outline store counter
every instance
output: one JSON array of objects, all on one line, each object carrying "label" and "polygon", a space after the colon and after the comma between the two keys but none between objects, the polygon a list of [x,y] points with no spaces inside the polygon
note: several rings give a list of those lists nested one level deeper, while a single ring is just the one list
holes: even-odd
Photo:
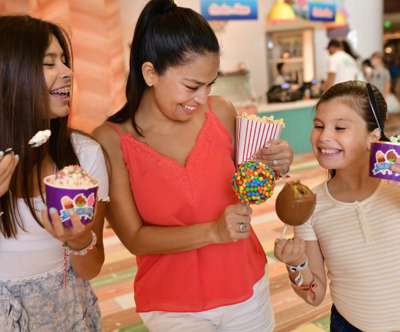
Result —
[{"label": "store counter", "polygon": [[310,142],[310,136],[313,125],[313,121],[315,114],[315,106],[318,100],[315,99],[283,103],[279,103],[257,104],[257,111],[259,115],[263,115],[272,116],[276,119],[282,118],[285,122],[285,127],[282,132],[281,137],[282,139],[287,140],[292,147],[295,153],[302,153],[311,152],[312,150]]}]

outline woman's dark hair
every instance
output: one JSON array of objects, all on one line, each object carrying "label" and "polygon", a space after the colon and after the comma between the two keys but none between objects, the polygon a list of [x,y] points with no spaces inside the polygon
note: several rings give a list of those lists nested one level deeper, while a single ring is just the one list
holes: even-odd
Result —
[{"label": "woman's dark hair", "polygon": [[366,58],[368,59],[364,59],[362,62],[362,66],[367,66],[372,68],[373,67],[371,62],[370,59]]},{"label": "woman's dark hair", "polygon": [[[34,218],[39,222],[33,204],[34,188],[39,187],[40,195],[44,201],[44,197],[41,187],[42,178],[41,174],[42,164],[45,157],[48,153],[58,169],[70,164],[78,164],[77,158],[70,140],[70,131],[67,126],[67,117],[49,120],[50,108],[48,88],[45,81],[43,67],[43,59],[53,37],[57,39],[64,53],[66,65],[72,69],[72,57],[70,43],[64,31],[55,24],[27,16],[0,16],[0,151],[11,147],[20,159],[10,184],[10,190],[0,198],[0,208],[4,213],[0,218],[0,232],[6,237],[15,237],[17,233],[17,225],[24,229],[22,222],[17,216],[16,201],[20,197],[28,206]],[[48,143],[34,149],[28,146],[28,141],[38,130],[50,129],[52,134]]]},{"label": "woman's dark hair", "polygon": [[342,46],[343,51],[350,55],[354,60],[358,60],[359,59],[359,55],[355,53],[355,52],[350,44],[347,40],[343,40],[339,43],[341,43],[341,48]]},{"label": "woman's dark hair", "polygon": [[202,16],[191,9],[177,6],[172,0],[151,0],[145,6],[138,19],[131,44],[130,57],[130,69],[126,89],[127,102],[119,112],[108,119],[113,122],[121,123],[130,119],[137,134],[142,136],[141,130],[135,121],[135,114],[145,91],[147,87],[142,74],[142,65],[146,62],[151,62],[158,74],[162,75],[169,67],[184,64],[190,60],[190,56],[194,54],[219,53],[219,44],[214,32],[207,22]]},{"label": "woman's dark hair", "polygon": [[[384,133],[384,127],[387,111],[387,105],[383,96],[379,90],[374,85],[361,81],[352,80],[354,81],[348,81],[336,84],[329,88],[321,97],[316,106],[317,110],[321,104],[334,100],[335,100],[346,105],[354,110],[365,120],[368,132],[371,132],[377,128],[381,128],[381,135],[380,140],[387,140],[387,139]],[[331,175],[334,175],[334,170],[331,171]]]},{"label": "woman's dark hair", "polygon": [[339,40],[335,39],[331,39],[328,43],[327,48],[328,49],[332,47],[337,48],[341,48],[342,46],[341,42]]}]

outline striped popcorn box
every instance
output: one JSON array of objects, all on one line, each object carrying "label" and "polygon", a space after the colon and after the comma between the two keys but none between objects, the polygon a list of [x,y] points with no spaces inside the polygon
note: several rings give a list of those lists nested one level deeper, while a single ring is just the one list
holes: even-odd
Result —
[{"label": "striped popcorn box", "polygon": [[236,163],[239,165],[244,162],[251,159],[254,154],[262,148],[270,141],[280,137],[281,131],[284,126],[284,121],[281,119],[276,120],[271,117],[262,117],[255,115],[247,115],[245,112],[236,117]]}]

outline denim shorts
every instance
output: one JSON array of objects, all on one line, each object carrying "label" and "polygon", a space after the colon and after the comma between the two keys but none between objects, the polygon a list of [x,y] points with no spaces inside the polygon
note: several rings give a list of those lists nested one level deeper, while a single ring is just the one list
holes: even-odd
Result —
[{"label": "denim shorts", "polygon": [[4,281],[0,280],[0,324],[2,332],[85,332],[92,332],[101,331],[100,312],[96,297],[91,288],[89,282],[76,277],[71,267],[67,274],[67,282],[65,288],[63,281],[63,272],[50,272],[40,276],[20,281]]},{"label": "denim shorts", "polygon": [[330,331],[333,332],[362,332],[362,331],[352,325],[339,313],[334,305],[333,304],[331,310],[331,314]]}]

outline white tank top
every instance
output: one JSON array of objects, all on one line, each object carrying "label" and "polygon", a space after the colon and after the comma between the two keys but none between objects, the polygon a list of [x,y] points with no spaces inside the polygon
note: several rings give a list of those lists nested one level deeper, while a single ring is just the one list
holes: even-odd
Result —
[{"label": "white tank top", "polygon": [[[54,238],[43,228],[38,224],[31,214],[28,207],[22,199],[17,199],[17,205],[20,217],[24,226],[25,231],[18,229],[17,238],[5,238],[0,232],[0,280],[17,280],[33,278],[37,277],[45,273],[63,269],[63,252],[62,243]],[[99,183],[98,199],[104,201],[108,201],[108,177],[104,158],[101,147],[94,141],[87,137],[73,132],[71,139],[78,158],[81,165],[89,174],[98,179]],[[34,206],[38,216],[45,206],[40,197],[34,197]]]}]

